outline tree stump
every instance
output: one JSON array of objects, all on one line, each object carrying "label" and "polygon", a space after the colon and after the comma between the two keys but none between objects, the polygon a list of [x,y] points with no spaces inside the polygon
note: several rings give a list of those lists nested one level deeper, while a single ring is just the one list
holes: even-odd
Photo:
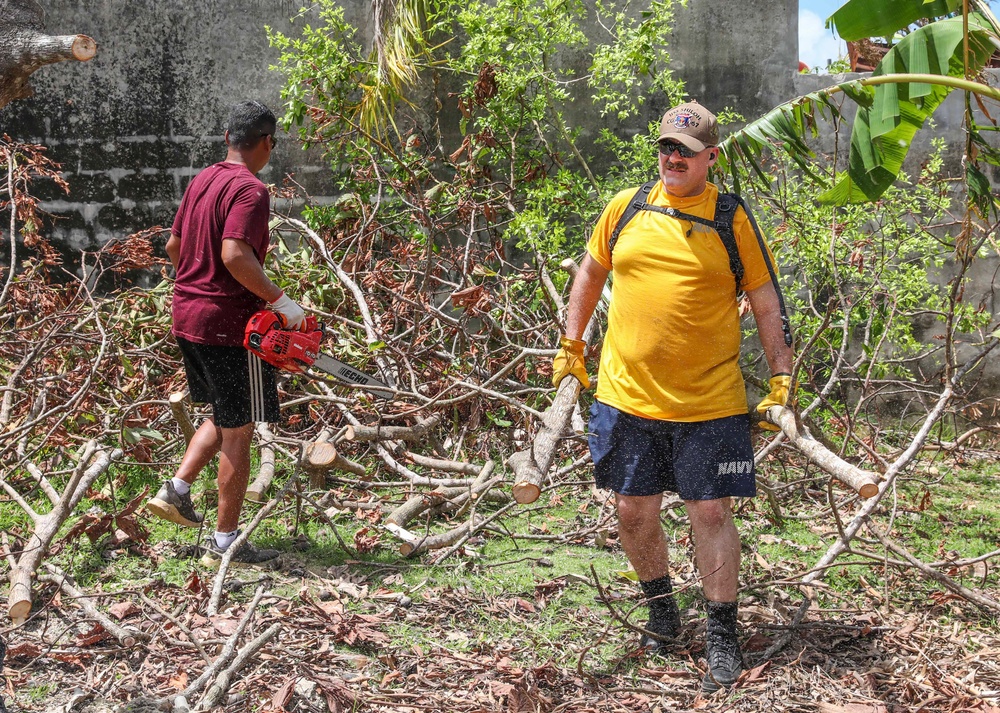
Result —
[{"label": "tree stump", "polygon": [[69,60],[88,61],[96,55],[97,45],[92,38],[82,35],[51,36],[44,33],[44,10],[35,0],[0,0],[0,61],[0,108],[15,100],[31,96],[33,91],[28,81],[31,74],[45,65]]}]

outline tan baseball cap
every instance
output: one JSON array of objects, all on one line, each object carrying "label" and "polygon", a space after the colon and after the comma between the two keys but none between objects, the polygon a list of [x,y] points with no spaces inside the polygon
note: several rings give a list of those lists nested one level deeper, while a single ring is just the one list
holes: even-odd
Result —
[{"label": "tan baseball cap", "polygon": [[672,140],[679,142],[691,149],[697,151],[701,151],[710,146],[718,146],[719,138],[716,116],[697,102],[693,101],[673,107],[665,113],[661,122],[659,141]]}]

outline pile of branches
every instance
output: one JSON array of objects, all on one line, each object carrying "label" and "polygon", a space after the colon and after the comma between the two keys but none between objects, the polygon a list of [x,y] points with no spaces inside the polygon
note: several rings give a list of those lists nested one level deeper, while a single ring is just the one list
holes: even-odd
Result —
[{"label": "pile of branches", "polygon": [[[294,217],[276,215],[271,222],[278,248],[275,278],[330,326],[326,349],[378,376],[396,391],[388,403],[315,373],[289,377],[282,384],[284,422],[258,431],[261,466],[247,496],[266,503],[244,534],[290,498],[306,504],[323,520],[345,510],[371,510],[371,529],[340,545],[355,552],[392,536],[402,556],[428,555],[432,562],[471,552],[470,538],[500,531],[498,524],[547,488],[586,478],[587,455],[579,412],[579,384],[567,379],[554,399],[548,381],[550,360],[564,313],[568,276],[550,273],[545,256],[522,253],[514,264],[491,226],[471,227],[465,241],[400,232],[378,212],[355,202],[344,219],[321,231]],[[126,275],[165,267],[153,247],[163,236],[160,228],[111,242],[67,270],[34,227],[42,224],[27,188],[31,176],[59,177],[39,148],[3,143],[8,173],[3,208],[11,211],[10,267],[0,301],[0,376],[3,382],[0,429],[0,487],[27,515],[25,528],[5,534],[4,549],[12,568],[8,613],[18,622],[31,616],[33,579],[48,577],[72,597],[80,593],[67,575],[41,565],[97,479],[117,464],[171,461],[178,457],[193,425],[176,350],[169,336],[170,278],[147,290],[125,288]],[[965,423],[976,404],[961,384],[998,345],[991,335],[970,355],[947,347],[945,376],[884,384],[860,374],[844,338],[838,351],[823,352],[820,346],[835,322],[831,317],[814,334],[802,335],[796,374],[814,396],[788,410],[774,408],[768,417],[783,427],[777,437],[762,439],[757,458],[764,492],[774,493],[767,471],[774,466],[814,464],[850,487],[846,495],[831,488],[830,504],[841,530],[836,543],[801,580],[805,586],[816,582],[864,529],[895,481],[928,445],[955,450],[984,449],[990,426],[977,422],[949,442],[930,443],[933,428],[947,416]],[[888,386],[915,394],[928,406],[906,435],[857,428]],[[118,503],[112,498],[112,513],[74,529],[145,547],[135,511],[140,502]],[[989,610],[1000,611],[996,602],[951,581],[935,565],[914,563],[927,576]],[[121,642],[142,642],[142,632],[124,629],[91,605],[86,613]],[[410,205],[417,223],[432,224],[420,183],[413,183]],[[219,612],[228,562],[224,562],[204,606],[211,616]],[[828,397],[848,384],[861,394],[851,408],[839,406]],[[829,315],[854,304],[846,293],[830,301]],[[823,424],[841,425],[839,446],[822,435]],[[279,460],[289,464],[292,475],[281,484],[274,479]],[[17,232],[33,256],[17,264]],[[813,372],[803,360],[819,356],[827,369]],[[776,520],[782,518],[779,498],[768,498]],[[472,218],[488,206],[462,205]],[[806,598],[795,623],[802,622],[811,600]],[[599,344],[599,314],[590,341]]]}]

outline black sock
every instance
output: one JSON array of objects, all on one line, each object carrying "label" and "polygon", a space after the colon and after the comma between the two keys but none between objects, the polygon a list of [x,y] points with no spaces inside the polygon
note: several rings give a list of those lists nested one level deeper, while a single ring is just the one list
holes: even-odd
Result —
[{"label": "black sock", "polygon": [[718,628],[724,631],[733,632],[737,631],[737,624],[738,602],[723,602],[707,601],[708,625],[711,628]]},{"label": "black sock", "polygon": [[660,613],[672,612],[677,610],[676,604],[673,598],[672,585],[671,580],[669,575],[657,579],[648,581],[641,581],[640,584],[648,602],[651,614]]}]

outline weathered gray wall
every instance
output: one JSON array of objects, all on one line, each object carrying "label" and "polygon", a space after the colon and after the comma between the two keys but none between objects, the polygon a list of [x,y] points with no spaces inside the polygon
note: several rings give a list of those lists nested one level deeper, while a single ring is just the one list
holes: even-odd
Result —
[{"label": "weathered gray wall", "polygon": [[[44,68],[33,76],[36,97],[13,103],[0,112],[0,130],[19,140],[33,141],[49,147],[51,157],[62,163],[72,191],[67,197],[50,184],[42,186],[43,208],[58,217],[47,234],[70,249],[90,248],[112,237],[157,224],[169,225],[186,183],[202,168],[225,157],[222,128],[229,104],[242,99],[258,98],[279,112],[281,77],[267,68],[277,56],[268,46],[264,25],[290,32],[289,18],[301,8],[300,0],[247,0],[223,2],[157,2],[150,0],[45,1],[47,31],[53,34],[87,34],[98,40],[98,57],[85,64],[69,62]],[[310,189],[326,190],[318,154],[305,154],[288,141],[278,147],[264,178],[277,183],[290,170]]]},{"label": "weathered gray wall", "polygon": [[793,82],[798,66],[798,0],[745,0],[741,2],[704,0],[690,0],[686,9],[678,10],[671,43],[672,70],[684,80],[689,95],[716,109],[728,107],[748,118],[759,116],[779,103],[793,97]]},{"label": "weathered gray wall", "polygon": [[[278,54],[268,46],[264,25],[289,34],[299,33],[288,20],[305,4],[298,0],[218,0],[211,2],[155,2],[151,0],[44,0],[47,31],[53,34],[88,34],[101,45],[96,59],[86,64],[64,63],[42,69],[33,76],[36,98],[13,103],[0,112],[0,132],[48,146],[52,156],[63,164],[72,192],[65,197],[51,185],[42,187],[43,208],[58,217],[46,233],[70,249],[92,248],[110,238],[157,224],[168,225],[187,183],[201,168],[224,157],[221,128],[230,103],[254,97],[280,111],[281,75],[267,70]],[[687,82],[690,94],[711,107],[730,106],[750,117],[789,96],[797,56],[797,0],[748,0],[742,3],[690,0],[688,9],[679,9],[671,52],[676,73]],[[278,184],[288,171],[314,196],[322,200],[332,190],[318,153],[304,153],[287,140],[280,144],[262,178]],[[366,33],[370,0],[346,0],[347,19]],[[587,115],[582,122],[595,130],[602,122]]]}]

